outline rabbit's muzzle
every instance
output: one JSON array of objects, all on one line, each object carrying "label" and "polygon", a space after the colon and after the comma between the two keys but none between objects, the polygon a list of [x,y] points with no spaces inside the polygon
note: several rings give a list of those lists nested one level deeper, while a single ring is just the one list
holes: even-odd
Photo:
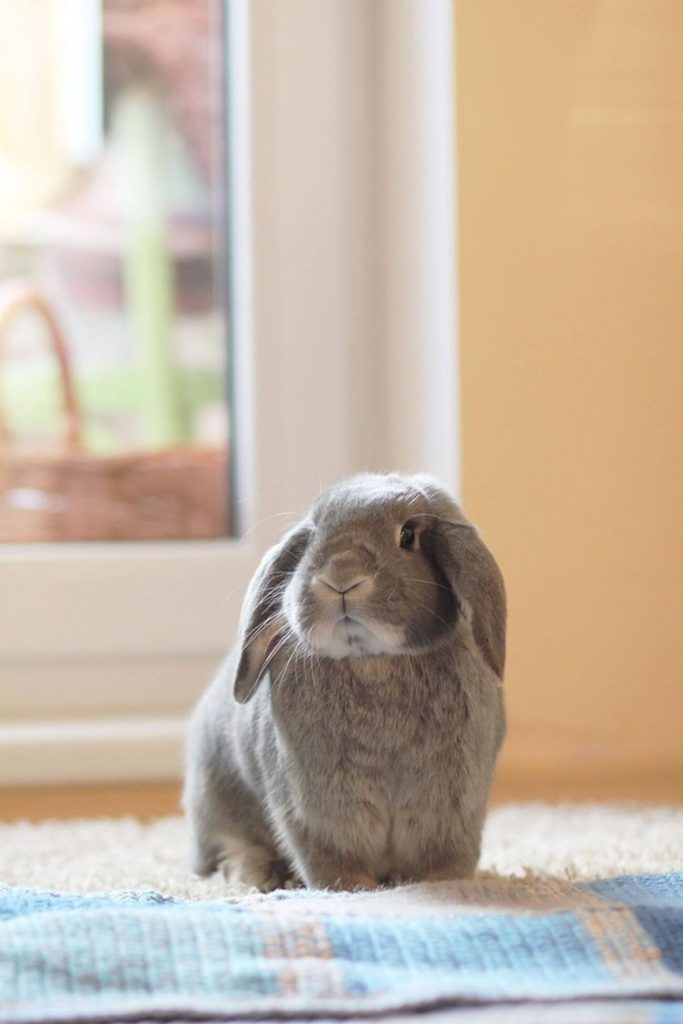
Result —
[{"label": "rabbit's muzzle", "polygon": [[328,559],[323,569],[312,577],[311,586],[318,598],[323,601],[343,599],[342,603],[346,602],[347,598],[353,600],[363,597],[367,597],[374,587],[373,575],[359,558],[352,553],[342,553],[334,555]]},{"label": "rabbit's muzzle", "polygon": [[377,620],[377,610],[371,610],[376,598],[377,582],[377,568],[373,557],[363,549],[354,548],[334,552],[328,556],[303,584],[297,604],[297,612],[294,623],[310,645],[322,653],[335,658],[393,652],[403,642],[404,631],[387,628]]}]

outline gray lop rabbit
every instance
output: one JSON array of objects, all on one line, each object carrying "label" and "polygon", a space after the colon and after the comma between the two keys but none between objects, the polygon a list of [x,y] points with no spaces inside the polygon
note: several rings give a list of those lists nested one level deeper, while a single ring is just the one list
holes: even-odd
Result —
[{"label": "gray lop rabbit", "polygon": [[505,730],[503,690],[506,609],[503,579],[494,558],[452,498],[429,477],[365,474],[323,492],[306,517],[266,554],[244,598],[240,640],[197,706],[190,728],[184,805],[192,826],[195,872],[206,875],[221,865],[229,882],[268,891],[294,878],[312,887],[357,888],[410,880],[442,880],[470,877],[476,869],[491,777]]}]

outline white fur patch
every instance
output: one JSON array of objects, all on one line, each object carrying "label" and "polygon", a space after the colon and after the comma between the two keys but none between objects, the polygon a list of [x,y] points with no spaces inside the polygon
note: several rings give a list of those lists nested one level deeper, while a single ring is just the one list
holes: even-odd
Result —
[{"label": "white fur patch", "polygon": [[374,622],[365,624],[357,620],[340,619],[335,622],[325,621],[318,623],[309,631],[308,642],[317,650],[326,656],[337,659],[384,654],[395,654],[400,651],[405,638],[404,629]]}]

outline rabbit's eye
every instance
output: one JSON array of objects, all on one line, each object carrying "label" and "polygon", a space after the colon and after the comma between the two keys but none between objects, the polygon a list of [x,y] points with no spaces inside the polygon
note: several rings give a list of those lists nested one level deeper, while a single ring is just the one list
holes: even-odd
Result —
[{"label": "rabbit's eye", "polygon": [[409,550],[413,548],[415,544],[415,530],[411,525],[405,524],[401,530],[399,543],[401,548]]}]

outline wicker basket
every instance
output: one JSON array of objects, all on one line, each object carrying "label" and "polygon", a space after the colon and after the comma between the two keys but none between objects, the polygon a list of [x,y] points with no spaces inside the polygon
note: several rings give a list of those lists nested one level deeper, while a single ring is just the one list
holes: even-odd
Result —
[{"label": "wicker basket", "polygon": [[228,532],[228,449],[188,444],[163,451],[94,456],[85,452],[82,442],[82,419],[75,393],[67,348],[58,322],[46,298],[32,285],[14,281],[0,285],[0,358],[6,343],[8,330],[16,313],[26,308],[37,310],[48,326],[52,348],[59,367],[64,409],[60,433],[51,446],[29,446],[13,438],[0,412],[0,542],[197,538],[222,537]]}]

